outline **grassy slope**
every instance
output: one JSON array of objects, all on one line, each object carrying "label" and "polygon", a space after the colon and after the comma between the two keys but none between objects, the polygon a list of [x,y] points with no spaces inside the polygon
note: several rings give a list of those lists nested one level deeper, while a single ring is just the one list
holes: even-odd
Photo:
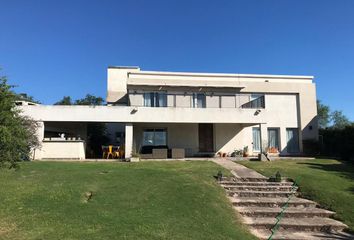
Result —
[{"label": "grassy slope", "polygon": [[[21,164],[20,171],[0,171],[0,239],[245,239],[255,239],[239,223],[223,191],[215,182],[211,176],[221,168],[210,162],[148,162],[135,164],[105,163],[77,163],[34,162]],[[87,204],[84,200],[84,193],[88,191],[94,191],[93,198]]]},{"label": "grassy slope", "polygon": [[336,160],[320,159],[314,160],[282,160],[270,162],[239,162],[242,164],[268,176],[274,175],[279,170],[283,176],[286,176],[297,180],[300,186],[300,191],[304,197],[317,201],[323,207],[336,211],[337,213],[336,217],[344,221],[354,232],[354,166],[349,164],[342,163]]}]

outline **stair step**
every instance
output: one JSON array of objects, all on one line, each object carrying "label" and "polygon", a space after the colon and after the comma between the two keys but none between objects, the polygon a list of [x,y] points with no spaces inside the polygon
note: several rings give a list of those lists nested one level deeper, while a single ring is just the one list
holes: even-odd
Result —
[{"label": "stair step", "polygon": [[[349,226],[337,221],[329,218],[315,217],[311,218],[282,218],[279,224],[279,229],[289,230],[296,231],[319,231],[323,232],[336,231],[341,231]],[[247,217],[243,217],[244,223],[256,229],[261,229],[265,230],[270,229],[274,226],[276,222],[276,218],[263,217],[259,218]]]},{"label": "stair step", "polygon": [[243,190],[260,191],[296,191],[297,189],[297,187],[287,186],[247,186],[243,185],[235,186],[228,186],[222,185],[225,189],[230,190]]},{"label": "stair step", "polygon": [[[296,231],[296,232],[284,230],[279,230],[272,236],[272,240],[318,240],[329,239],[346,240],[350,240],[354,239],[354,236],[351,235],[347,233],[341,232],[331,232],[327,233],[323,232],[314,232]],[[251,232],[255,235],[261,240],[268,240],[271,234],[270,230],[251,229]]]},{"label": "stair step", "polygon": [[268,182],[269,179],[265,177],[263,178],[241,178],[238,180],[245,182]]},{"label": "stair step", "polygon": [[241,190],[227,190],[229,196],[238,197],[267,197],[271,198],[280,197],[288,197],[293,194],[291,191],[259,191]]},{"label": "stair step", "polygon": [[[295,217],[293,218],[301,217],[299,218],[306,217],[329,217],[334,215],[334,212],[333,212],[318,208],[302,208],[288,207],[283,213],[283,217]],[[277,217],[282,210],[280,207],[234,207],[240,214],[244,216],[255,217],[273,217],[273,218]]]},{"label": "stair step", "polygon": [[[282,207],[288,200],[288,198],[275,198],[253,197],[230,197],[230,200],[234,206],[238,206],[261,207]],[[293,197],[289,200],[288,205],[290,207],[315,207],[316,203],[312,201],[305,199],[294,197]]]},{"label": "stair step", "polygon": [[221,185],[230,186],[236,186],[240,185],[247,186],[292,186],[293,184],[293,182],[244,182],[226,181],[221,181],[220,183]]}]

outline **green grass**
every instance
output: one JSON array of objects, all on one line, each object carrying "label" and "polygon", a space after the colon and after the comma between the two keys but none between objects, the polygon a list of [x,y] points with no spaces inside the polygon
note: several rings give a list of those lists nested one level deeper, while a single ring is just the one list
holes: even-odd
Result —
[{"label": "green grass", "polygon": [[[148,162],[132,164],[126,163],[71,163],[49,162],[30,162],[21,164],[19,171],[0,170],[0,239],[98,239],[250,239],[255,239],[240,222],[227,199],[223,190],[217,184],[212,176],[221,168],[212,162]],[[89,201],[85,202],[85,193],[89,191],[93,191],[93,198]]]},{"label": "green grass", "polygon": [[336,160],[322,159],[317,159],[313,160],[280,160],[269,162],[238,162],[267,176],[273,176],[278,170],[284,176],[296,179],[299,184],[301,194],[307,198],[316,201],[323,207],[338,212],[335,217],[343,221],[349,226],[351,231],[354,231],[354,165],[343,163]]}]

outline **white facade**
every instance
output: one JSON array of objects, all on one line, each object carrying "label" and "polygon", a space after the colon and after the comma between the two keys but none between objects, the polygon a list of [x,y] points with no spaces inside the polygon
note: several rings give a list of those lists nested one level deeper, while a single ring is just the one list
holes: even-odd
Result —
[{"label": "white facade", "polygon": [[[23,113],[30,116],[36,120],[44,123],[44,127],[40,130],[39,137],[44,138],[48,130],[58,124],[70,135],[74,136],[80,134],[82,139],[86,140],[85,126],[89,123],[101,122],[106,123],[121,123],[123,126],[126,157],[130,157],[132,153],[141,151],[142,147],[146,145],[166,145],[169,149],[178,148],[184,148],[187,156],[223,153],[227,155],[238,149],[242,149],[247,146],[251,155],[255,155],[262,149],[275,147],[281,155],[303,154],[303,140],[316,140],[318,136],[317,126],[316,93],[315,85],[311,76],[260,75],[236,74],[217,74],[143,71],[136,67],[109,67],[108,76],[107,106],[21,106]],[[74,130],[69,130],[70,124],[82,124]]]}]

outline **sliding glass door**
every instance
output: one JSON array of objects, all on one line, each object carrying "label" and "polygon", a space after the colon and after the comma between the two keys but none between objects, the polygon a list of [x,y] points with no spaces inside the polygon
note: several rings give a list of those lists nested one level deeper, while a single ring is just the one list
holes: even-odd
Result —
[{"label": "sliding glass door", "polygon": [[288,128],[286,129],[287,141],[287,152],[290,153],[298,153],[299,151],[299,141],[298,128]]}]

